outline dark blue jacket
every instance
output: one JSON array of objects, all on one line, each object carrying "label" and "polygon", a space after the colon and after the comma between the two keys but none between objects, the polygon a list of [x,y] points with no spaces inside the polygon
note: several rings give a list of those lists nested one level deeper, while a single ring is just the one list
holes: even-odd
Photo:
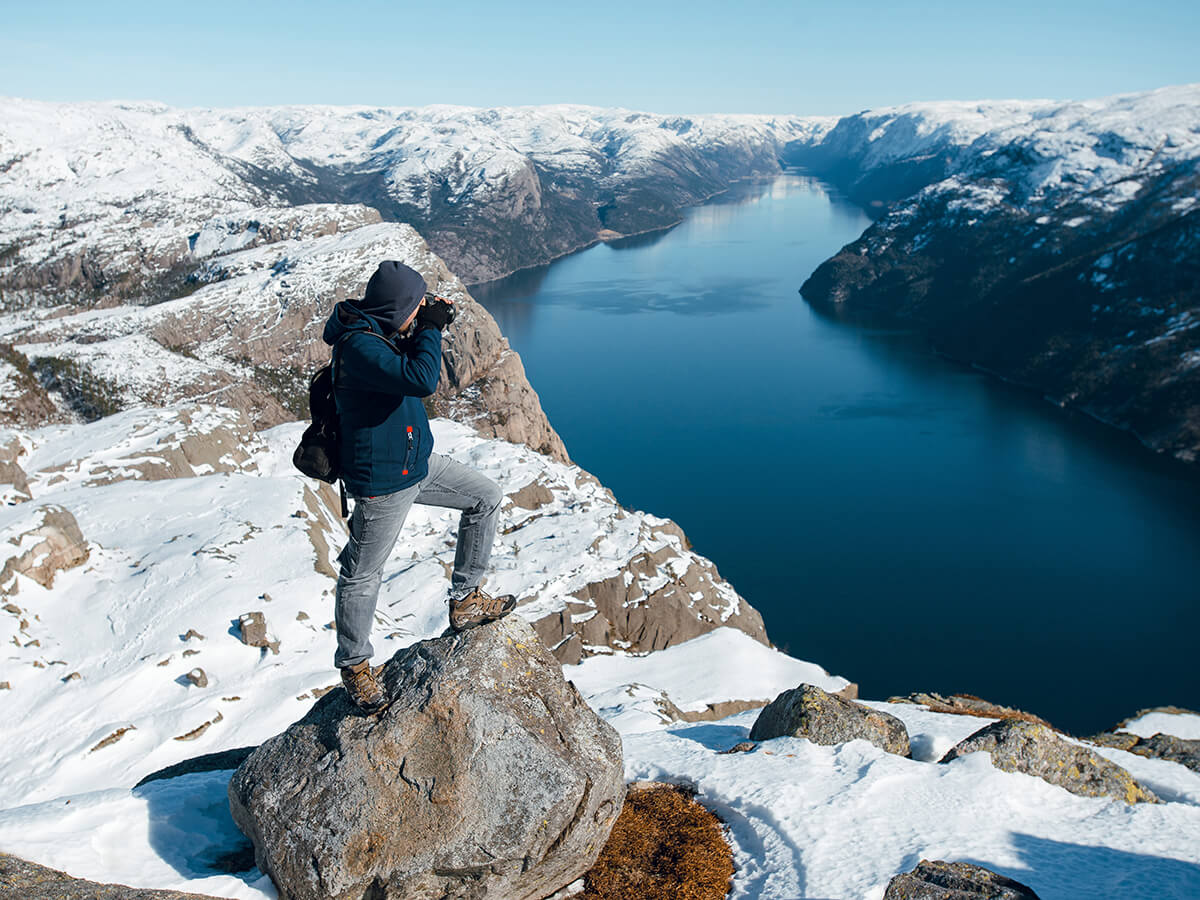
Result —
[{"label": "dark blue jacket", "polygon": [[325,324],[323,340],[334,347],[333,380],[340,425],[342,478],[348,493],[355,496],[376,496],[395,492],[422,480],[428,472],[428,459],[434,445],[422,398],[432,394],[438,385],[441,365],[441,332],[426,327],[411,338],[394,343],[384,338],[377,321],[339,302]]}]

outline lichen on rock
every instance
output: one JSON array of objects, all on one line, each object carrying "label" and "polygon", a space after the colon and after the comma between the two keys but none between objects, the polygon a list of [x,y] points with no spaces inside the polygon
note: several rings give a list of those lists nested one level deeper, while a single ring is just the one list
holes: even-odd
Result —
[{"label": "lichen on rock", "polygon": [[889,883],[883,900],[1040,900],[1032,889],[1021,883],[980,866],[968,863],[922,860],[912,871],[895,876]]},{"label": "lichen on rock", "polygon": [[895,717],[830,693],[810,684],[802,684],[796,688],[783,692],[762,710],[748,735],[752,741],[760,741],[782,736],[802,737],[822,745],[835,745],[858,739],[864,739],[887,752],[907,757],[911,755],[908,733],[903,723]]},{"label": "lichen on rock", "polygon": [[398,652],[382,669],[380,677],[393,703],[379,715],[362,716],[340,688],[322,697],[304,718],[259,747],[239,768],[230,782],[229,797],[234,820],[255,845],[256,861],[288,898],[495,896],[525,900],[548,896],[579,877],[594,861],[620,811],[625,791],[620,738],[614,729],[593,713],[524,620],[512,615],[500,622],[418,643]]},{"label": "lichen on rock", "polygon": [[1029,774],[1082,796],[1115,798],[1129,804],[1144,802],[1158,803],[1157,796],[1137,782],[1127,771],[1084,747],[1071,743],[1048,727],[1030,722],[1008,719],[993,723],[972,734],[945,754],[940,763],[947,763],[971,753],[988,752],[995,767],[1003,771]]}]

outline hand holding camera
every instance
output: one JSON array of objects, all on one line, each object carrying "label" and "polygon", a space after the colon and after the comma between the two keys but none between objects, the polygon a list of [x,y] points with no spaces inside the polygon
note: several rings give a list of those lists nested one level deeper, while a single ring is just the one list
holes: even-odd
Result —
[{"label": "hand holding camera", "polygon": [[444,331],[446,327],[454,321],[457,313],[457,309],[451,300],[431,294],[426,294],[418,311],[416,319],[417,331],[427,328],[435,328],[440,331]]}]

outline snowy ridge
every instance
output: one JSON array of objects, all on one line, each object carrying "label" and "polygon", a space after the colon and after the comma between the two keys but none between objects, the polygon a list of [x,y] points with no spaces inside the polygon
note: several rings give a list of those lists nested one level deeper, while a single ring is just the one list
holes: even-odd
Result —
[{"label": "snowy ridge", "polygon": [[[482,109],[438,106],[401,109],[308,106],[228,110],[176,109],[153,103],[51,103],[0,98],[0,247],[6,251],[0,270],[71,272],[83,256],[105,270],[102,281],[146,277],[159,269],[191,261],[230,244],[210,240],[213,218],[236,216],[255,207],[285,207],[313,201],[351,202],[362,199],[407,221],[430,224],[450,208],[498,204],[504,217],[540,216],[543,189],[575,192],[585,185],[614,188],[627,181],[660,178],[687,194],[687,169],[709,189],[697,168],[706,154],[719,152],[748,165],[775,163],[779,148],[788,141],[809,139],[833,126],[832,118],[715,115],[683,118],[577,106]],[[452,267],[470,277],[455,258]]]},{"label": "snowy ridge", "polygon": [[972,182],[1001,179],[999,193],[980,193],[965,202],[980,209],[1004,202],[1019,204],[1044,200],[1062,192],[1083,193],[1104,189],[1093,199],[1099,205],[1112,209],[1137,191],[1126,180],[1153,163],[1158,166],[1200,156],[1200,83],[1082,101],[1065,102],[1052,100],[914,103],[876,109],[845,118],[821,139],[808,145],[825,159],[852,163],[859,176],[897,163],[943,158],[947,182],[927,190],[960,190]]}]

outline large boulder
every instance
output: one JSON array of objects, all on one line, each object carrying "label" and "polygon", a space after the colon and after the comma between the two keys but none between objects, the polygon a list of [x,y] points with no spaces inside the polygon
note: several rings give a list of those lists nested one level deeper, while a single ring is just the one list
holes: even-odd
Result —
[{"label": "large boulder", "polygon": [[1078,795],[1096,797],[1104,796],[1119,799],[1130,804],[1141,802],[1159,802],[1155,795],[1136,781],[1127,771],[1084,747],[1071,743],[1046,726],[1030,722],[1008,719],[993,723],[972,734],[948,751],[940,762],[945,763],[974,752],[988,752],[995,767],[1004,771],[1022,773],[1038,777]]},{"label": "large boulder", "polygon": [[821,745],[835,745],[862,738],[888,752],[907,757],[912,754],[905,725],[895,717],[825,691],[813,685],[804,684],[782,693],[762,710],[751,729],[750,738],[757,741],[783,736],[803,737]]},{"label": "large boulder", "polygon": [[889,883],[883,900],[1040,900],[1033,890],[1021,883],[982,867],[968,863],[921,860],[913,871],[895,876]]},{"label": "large boulder", "polygon": [[620,811],[625,791],[619,734],[589,709],[573,685],[564,680],[558,663],[523,620],[512,617],[462,633],[424,641],[398,652],[380,671],[393,705],[376,716],[362,716],[340,688],[324,696],[301,721],[259,747],[236,771],[228,789],[233,819],[254,844],[257,865],[274,879],[283,899],[335,900],[401,898],[544,898],[576,879],[592,865]]}]

